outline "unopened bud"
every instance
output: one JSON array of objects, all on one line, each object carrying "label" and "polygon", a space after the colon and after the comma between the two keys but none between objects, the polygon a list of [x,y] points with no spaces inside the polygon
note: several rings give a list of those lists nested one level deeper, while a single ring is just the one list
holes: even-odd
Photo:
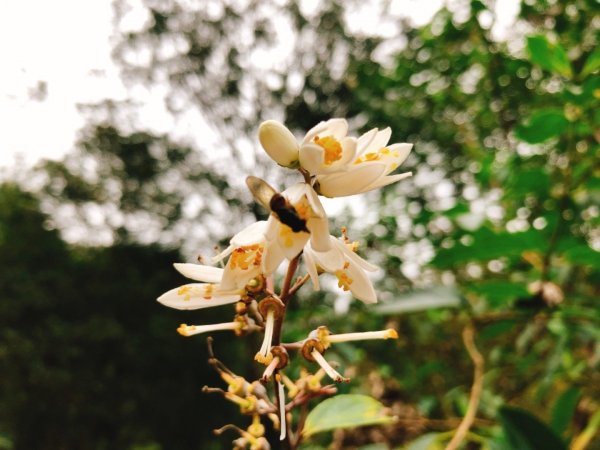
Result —
[{"label": "unopened bud", "polygon": [[294,136],[283,124],[273,120],[269,120],[264,122],[259,126],[258,137],[263,148],[272,159],[280,165],[289,168],[296,168],[299,164],[298,160],[299,156],[299,145]]}]

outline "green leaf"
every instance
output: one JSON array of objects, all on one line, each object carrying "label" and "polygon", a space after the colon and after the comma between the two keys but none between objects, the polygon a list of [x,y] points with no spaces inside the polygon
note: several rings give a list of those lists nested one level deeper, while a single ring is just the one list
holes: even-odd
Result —
[{"label": "green leaf", "polygon": [[564,49],[559,43],[551,44],[544,35],[537,35],[528,37],[527,42],[527,48],[532,62],[536,63],[545,69],[568,78],[572,76],[572,69],[566,53]]},{"label": "green leaf", "polygon": [[596,47],[595,49],[588,57],[580,74],[584,77],[594,72],[600,68],[600,47]]},{"label": "green leaf", "polygon": [[517,321],[515,320],[500,320],[500,321],[492,323],[484,327],[479,333],[479,337],[484,341],[489,340],[510,332],[516,327]]},{"label": "green leaf", "polygon": [[559,436],[550,428],[536,417],[523,409],[506,406],[502,406],[498,412],[498,417],[511,448],[522,450],[567,450],[566,446]]},{"label": "green leaf", "polygon": [[563,254],[563,256],[572,263],[576,265],[587,265],[600,270],[600,253],[594,250],[585,244],[581,244],[567,249]]},{"label": "green leaf", "polygon": [[523,232],[514,233],[502,232],[497,233],[487,228],[481,228],[472,234],[473,241],[470,245],[458,244],[450,248],[441,248],[431,262],[431,265],[443,269],[452,267],[456,265],[474,261],[487,261],[502,257],[519,257],[524,250],[544,251],[547,246],[547,242],[542,233],[536,230],[530,230]]},{"label": "green leaf", "polygon": [[523,284],[510,282],[511,281],[501,281],[488,281],[477,284],[472,284],[466,287],[466,289],[486,299],[491,305],[499,305],[508,303],[522,297],[525,297],[529,295],[527,288]]},{"label": "green leaf", "polygon": [[572,420],[577,405],[582,391],[577,387],[571,387],[562,393],[558,398],[553,406],[551,418],[551,428],[559,435],[564,434]]},{"label": "green leaf", "polygon": [[461,303],[461,297],[455,289],[440,286],[427,289],[417,290],[411,292],[407,294],[398,296],[392,301],[380,304],[374,308],[375,312],[381,314],[394,314],[407,313],[436,308],[453,307],[458,307]]},{"label": "green leaf", "polygon": [[384,406],[379,402],[371,397],[363,395],[349,394],[337,396],[326,400],[317,405],[307,416],[303,433],[307,437],[322,432],[342,428],[357,427],[371,425],[379,425],[388,424],[393,422],[397,419],[386,414]]},{"label": "green leaf", "polygon": [[422,436],[421,436],[413,441],[407,446],[405,450],[442,450],[444,447],[440,441],[443,436],[441,433],[428,433]]},{"label": "green leaf", "polygon": [[528,143],[534,144],[541,143],[549,139],[560,135],[567,127],[569,123],[562,110],[555,108],[550,109],[546,109],[534,112],[526,122],[516,127],[515,132],[517,138]]}]

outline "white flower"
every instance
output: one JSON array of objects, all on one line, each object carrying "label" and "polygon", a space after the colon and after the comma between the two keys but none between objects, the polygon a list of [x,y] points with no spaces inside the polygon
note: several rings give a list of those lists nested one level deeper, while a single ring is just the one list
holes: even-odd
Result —
[{"label": "white flower", "polygon": [[335,118],[325,122],[321,122],[311,129],[307,133],[301,144],[299,152],[299,159],[301,167],[306,170],[312,175],[322,174],[346,170],[346,166],[355,156],[357,145],[356,139],[351,137],[347,137],[348,125],[345,119]]},{"label": "white flower", "polygon": [[191,310],[211,307],[234,303],[240,300],[241,296],[245,291],[241,289],[226,290],[219,283],[223,273],[223,269],[208,266],[193,264],[175,264],[175,268],[189,278],[200,281],[204,281],[204,283],[193,283],[184,285],[173,289],[160,296],[157,300],[164,305],[173,308],[181,310]]},{"label": "white flower", "polygon": [[248,283],[262,273],[262,255],[264,250],[265,238],[263,233],[266,228],[266,221],[260,221],[252,224],[234,236],[230,242],[230,246],[214,259],[218,261],[230,255],[230,257],[224,269],[215,267],[197,264],[174,264],[175,268],[186,277],[203,283],[195,283],[187,284],[171,290],[159,297],[158,301],[166,306],[181,310],[197,309],[223,305],[237,302],[246,292],[245,288]]},{"label": "white flower", "polygon": [[350,162],[346,164],[345,170],[334,173],[325,173],[317,174],[315,186],[319,194],[329,197],[342,197],[361,193],[385,186],[411,176],[411,172],[393,175],[388,175],[405,161],[411,150],[413,144],[401,143],[387,145],[391,135],[390,127],[380,131],[374,129],[361,136],[358,140],[356,153]]},{"label": "white flower", "polygon": [[280,165],[289,168],[296,168],[298,165],[299,149],[299,145],[294,136],[284,125],[274,120],[269,120],[264,122],[259,126],[258,137],[263,148],[272,159]]},{"label": "white flower", "polygon": [[360,257],[353,250],[354,244],[347,244],[342,240],[330,235],[331,250],[324,252],[316,251],[310,242],[305,248],[303,256],[305,265],[308,273],[313,283],[315,290],[319,290],[319,278],[318,269],[334,274],[338,280],[338,286],[346,291],[350,291],[354,297],[366,303],[377,303],[376,294],[372,284],[366,273],[376,271],[378,268]]},{"label": "white flower", "polygon": [[306,222],[306,228],[311,232],[301,231],[293,231],[291,227],[282,222],[272,215],[268,219],[264,233],[266,241],[263,256],[263,268],[265,274],[270,274],[275,271],[284,258],[291,260],[301,252],[309,239],[313,248],[322,251],[330,250],[329,231],[326,214],[316,193],[311,186],[305,183],[297,183],[281,193],[294,208],[299,218]]},{"label": "white flower", "polygon": [[214,263],[218,262],[229,256],[221,281],[221,286],[225,289],[243,288],[251,280],[264,272],[263,263],[263,254],[266,242],[265,235],[267,227],[267,221],[258,221],[245,228],[234,236],[230,241],[230,245],[222,252],[213,258]]}]

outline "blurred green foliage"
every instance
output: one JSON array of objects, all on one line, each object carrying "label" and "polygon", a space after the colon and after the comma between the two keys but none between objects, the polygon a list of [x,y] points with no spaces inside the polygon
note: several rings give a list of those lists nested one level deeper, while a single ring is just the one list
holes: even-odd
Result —
[{"label": "blurred green foliage", "polygon": [[[599,448],[600,289],[600,165],[600,67],[598,3],[592,0],[522,2],[517,24],[502,41],[494,38],[486,16],[494,18],[493,4],[475,0],[438,12],[430,24],[416,29],[402,22],[403,45],[385,64],[373,62],[372,53],[387,40],[352,32],[343,17],[359,2],[326,1],[309,14],[294,2],[217,2],[219,6],[190,8],[186,1],[145,1],[143,7],[150,17],[140,29],[121,33],[114,52],[129,83],[167,83],[169,107],[174,115],[198,107],[222,137],[221,164],[205,157],[216,149],[183,145],[166,136],[120,127],[120,118],[131,111],[132,104],[92,104],[90,124],[82,133],[76,150],[62,162],[48,162],[0,187],[0,447],[19,449],[228,449],[227,441],[210,436],[211,429],[228,423],[245,424],[222,400],[199,394],[202,384],[220,385],[207,366],[203,340],[182,339],[173,332],[179,322],[212,323],[229,316],[228,310],[181,314],[158,307],[152,299],[181,282],[169,265],[227,238],[240,224],[262,215],[240,186],[244,173],[234,167],[240,137],[254,131],[260,119],[284,115],[292,128],[302,130],[329,116],[347,116],[356,129],[391,126],[396,140],[416,143],[405,169],[415,172],[414,178],[365,197],[364,212],[358,217],[349,211],[333,219],[335,225],[348,224],[351,238],[361,240],[363,255],[384,269],[378,284],[382,306],[373,309],[353,302],[346,314],[333,316],[334,294],[306,292],[291,308],[285,340],[297,340],[324,322],[333,332],[364,331],[393,325],[402,337],[396,342],[337,346],[327,354],[353,375],[353,382],[339,390],[373,395],[399,417],[394,425],[316,435],[305,448],[363,448],[377,441],[383,448],[442,449],[466,411],[473,369],[459,336],[467,323],[476,326],[478,348],[485,358],[485,381],[476,421],[466,439],[465,449]],[[277,43],[277,22],[284,22],[294,36],[293,57],[277,68],[259,70],[248,55]],[[252,378],[257,370],[250,361],[256,342],[217,338],[217,354],[235,371]],[[269,172],[258,160],[253,174],[281,181],[286,174]],[[116,23],[128,13],[126,1],[115,1]],[[172,249],[184,246],[185,256]],[[152,58],[134,57],[148,51]]]}]

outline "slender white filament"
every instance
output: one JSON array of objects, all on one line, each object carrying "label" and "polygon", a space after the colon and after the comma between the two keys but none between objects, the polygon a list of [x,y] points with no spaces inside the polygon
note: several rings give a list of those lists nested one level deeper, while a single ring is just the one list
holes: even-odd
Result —
[{"label": "slender white filament", "polygon": [[257,360],[260,362],[265,363],[268,361],[268,357],[272,344],[272,340],[274,329],[274,319],[275,313],[273,308],[270,308],[267,314],[264,339],[261,347],[255,358]]},{"label": "slender white filament", "polygon": [[337,382],[345,381],[346,379],[334,369],[315,348],[311,353],[311,355],[315,360],[325,371],[330,378]]},{"label": "slender white filament", "polygon": [[280,442],[286,438],[287,426],[286,422],[285,401],[285,396],[284,385],[279,381],[277,381],[278,389],[279,404],[280,422]]},{"label": "slender white filament", "polygon": [[272,375],[274,371],[277,367],[279,363],[279,357],[274,357],[272,361],[269,364],[263,373],[263,377],[262,375],[263,380],[268,380]]},{"label": "slender white filament", "polygon": [[181,335],[186,336],[190,336],[208,332],[226,330],[234,330],[240,327],[240,322],[228,322],[226,323],[215,324],[205,325],[181,325],[177,330]]},{"label": "slender white filament", "polygon": [[327,336],[327,340],[331,343],[336,343],[353,341],[366,340],[384,339],[397,338],[397,334],[395,330],[391,329],[386,330],[376,331],[356,333],[351,333],[331,335]]}]

